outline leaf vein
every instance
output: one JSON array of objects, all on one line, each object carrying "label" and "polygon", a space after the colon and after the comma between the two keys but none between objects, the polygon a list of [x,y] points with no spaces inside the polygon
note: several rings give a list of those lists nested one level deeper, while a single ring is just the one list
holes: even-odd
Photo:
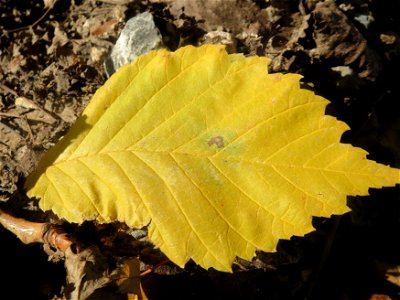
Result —
[{"label": "leaf vein", "polygon": [[104,219],[104,218],[103,214],[102,214],[97,206],[91,198],[84,190],[80,184],[75,180],[73,176],[70,175],[63,170],[59,167],[57,166],[53,166],[56,168],[61,172],[71,179],[78,187],[89,201],[100,216]]},{"label": "leaf vein", "polygon": [[[166,119],[165,119],[144,136],[133,145],[130,147],[133,147],[144,139],[167,122],[169,122],[181,114],[184,109],[190,107],[190,105],[194,104],[197,100],[210,90],[214,89],[215,86],[226,80],[227,80],[231,79],[225,75],[227,75],[226,71],[222,78],[220,78],[211,84],[206,87],[206,89],[199,94],[192,98],[185,105],[181,107],[178,111],[174,112],[172,116]],[[229,75],[239,73],[246,70],[248,68],[244,68],[239,70],[238,70],[229,74]],[[204,130],[200,132],[199,133],[195,138],[200,134],[206,131],[204,131]],[[251,65],[246,66],[250,68]]]},{"label": "leaf vein", "polygon": [[304,194],[309,196],[314,199],[315,199],[323,204],[323,201],[314,195],[313,195],[308,192],[304,190],[299,186],[291,180],[286,176],[281,173],[276,167],[272,165],[272,169],[281,177],[286,181],[289,183],[298,190]]},{"label": "leaf vein", "polygon": [[[182,171],[189,179],[192,183],[198,190],[218,214],[228,226],[228,228],[230,228],[232,229],[245,240],[249,243],[256,247],[251,241],[246,238],[230,223],[228,219],[225,218],[225,217],[210,200],[204,193],[191,177],[186,172],[180,165],[176,160],[174,156],[170,154],[170,155],[174,160],[178,166]],[[212,162],[211,164],[215,167],[215,166]]]},{"label": "leaf vein", "polygon": [[[154,173],[158,175],[159,177],[164,183],[166,187],[170,193],[177,206],[179,207],[180,211],[186,222],[190,227],[192,232],[193,232],[204,247],[204,248],[208,250],[207,244],[202,240],[196,231],[195,228],[190,221],[190,220],[183,209],[179,202],[176,198],[169,185],[162,176],[159,175],[156,169],[155,169],[151,166],[143,159],[139,156],[135,154],[139,160],[140,160],[145,164],[151,169],[152,169]],[[220,260],[212,251],[208,251],[215,259],[217,261],[224,265],[224,263],[220,261]]]},{"label": "leaf vein", "polygon": [[[281,147],[276,151],[267,157],[264,161],[268,161],[272,159],[281,152],[288,148],[289,147],[293,144],[307,138],[308,137],[318,133],[321,131],[323,131],[329,129],[329,127],[322,127],[324,128],[319,128],[319,129],[308,132],[307,133],[292,140],[287,142],[288,143]],[[304,166],[304,163],[303,164]]]},{"label": "leaf vein", "polygon": [[[144,199],[139,192],[136,186],[129,176],[128,176],[126,172],[119,162],[113,157],[112,158],[111,154],[107,153],[106,155],[110,158],[121,171],[126,179],[131,183],[131,185],[133,188],[138,197],[142,200],[141,202],[145,207],[147,210],[148,211],[149,211],[147,207],[144,203]],[[135,211],[139,209],[139,208],[138,204],[135,208]]]},{"label": "leaf vein", "polygon": [[[184,76],[187,71],[202,61],[202,59],[200,58],[189,65],[184,69],[169,80],[160,88],[146,100],[142,106],[138,109],[122,127],[120,127],[110,140],[99,150],[99,152],[103,151],[103,149],[109,145],[126,126],[131,122],[133,118],[145,108],[151,101],[165,89],[177,80],[178,80],[179,77]],[[135,144],[141,140],[143,139],[143,137],[139,140]],[[148,135],[147,133],[144,137]],[[133,80],[132,83],[134,82]]]}]

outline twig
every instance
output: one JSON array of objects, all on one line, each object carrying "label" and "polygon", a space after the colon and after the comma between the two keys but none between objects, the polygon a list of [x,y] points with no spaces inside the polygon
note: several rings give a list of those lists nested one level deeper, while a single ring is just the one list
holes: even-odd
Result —
[{"label": "twig", "polygon": [[21,116],[13,113],[10,113],[0,112],[0,117],[4,117],[15,118],[21,118]]},{"label": "twig", "polygon": [[17,218],[7,213],[0,209],[0,224],[13,233],[25,244],[36,243],[41,243],[48,244],[50,247],[55,248],[63,252],[65,252],[70,246],[75,246],[74,252],[80,252],[75,242],[70,235],[65,232],[60,226],[49,223],[42,223],[32,222],[19,218]]},{"label": "twig", "polygon": [[27,221],[23,219],[16,218],[1,210],[0,211],[0,223],[7,229],[16,235],[23,243],[27,244],[37,242],[43,242],[42,235],[42,229],[43,223],[35,223]]},{"label": "twig", "polygon": [[140,277],[142,277],[152,272],[158,268],[164,265],[169,262],[171,261],[168,259],[162,261],[161,262],[154,266],[140,273]]}]

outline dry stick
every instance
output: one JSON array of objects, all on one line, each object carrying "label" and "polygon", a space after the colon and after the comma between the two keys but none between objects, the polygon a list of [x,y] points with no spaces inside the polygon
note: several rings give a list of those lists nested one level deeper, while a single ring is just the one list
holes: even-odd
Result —
[{"label": "dry stick", "polygon": [[[37,242],[42,243],[48,244],[52,247],[64,252],[72,245],[75,244],[71,237],[61,229],[61,227],[53,224],[47,223],[42,223],[32,222],[19,218],[17,218],[7,213],[0,209],[0,224],[2,225],[11,232],[15,234],[23,243],[28,244]],[[74,248],[78,251],[79,249]]]},{"label": "dry stick", "polygon": [[[52,247],[64,252],[70,247],[74,245],[74,252],[80,252],[80,249],[71,236],[64,231],[60,226],[49,223],[41,223],[28,221],[24,219],[15,217],[7,213],[0,209],[0,224],[18,237],[19,240],[26,244],[35,243],[43,243],[48,244]],[[146,275],[152,272],[156,269],[171,261],[167,259],[142,272],[140,276]]]},{"label": "dry stick", "polygon": [[10,113],[8,113],[0,112],[0,117],[5,117],[18,118],[22,118],[21,116],[16,114]]},{"label": "dry stick", "polygon": [[154,266],[140,273],[140,277],[142,277],[152,272],[158,268],[170,262],[170,261],[171,260],[167,259],[162,261],[161,262]]}]

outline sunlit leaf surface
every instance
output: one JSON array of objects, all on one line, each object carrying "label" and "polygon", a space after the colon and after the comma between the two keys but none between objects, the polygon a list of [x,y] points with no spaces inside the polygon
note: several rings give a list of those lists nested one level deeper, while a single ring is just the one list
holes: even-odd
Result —
[{"label": "sunlit leaf surface", "polygon": [[29,177],[27,182],[28,194],[40,198],[40,206],[46,210],[50,209],[60,216],[72,222],[96,219],[101,222],[122,221],[135,228],[149,224],[149,237],[172,261],[181,266],[191,258],[203,267],[229,271],[235,255],[250,260],[257,249],[273,252],[279,239],[304,234],[312,230],[311,216],[328,216],[347,212],[346,195],[367,195],[369,187],[379,187],[393,185],[399,182],[399,171],[366,159],[366,151],[339,142],[342,133],[348,129],[347,125],[324,113],[327,100],[299,87],[300,76],[293,74],[267,74],[268,59],[227,54],[222,46],[209,45],[198,48],[184,47],[173,53],[163,50],[146,54],[118,71],[95,95],[83,114],[70,131],[43,159],[36,172]]}]

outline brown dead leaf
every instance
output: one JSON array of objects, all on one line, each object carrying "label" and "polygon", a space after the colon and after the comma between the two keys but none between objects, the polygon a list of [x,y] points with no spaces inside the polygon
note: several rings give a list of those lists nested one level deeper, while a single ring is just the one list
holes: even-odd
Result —
[{"label": "brown dead leaf", "polygon": [[94,36],[100,36],[108,33],[114,30],[115,26],[119,23],[119,21],[115,19],[112,19],[93,27],[91,30],[90,34]]},{"label": "brown dead leaf", "polygon": [[67,285],[65,291],[66,298],[70,300],[79,300],[92,299],[125,300],[130,297],[134,299],[143,300],[147,299],[142,290],[140,284],[140,264],[137,258],[121,258],[111,263],[109,258],[96,246],[92,246],[82,250],[78,254],[74,253],[72,249],[68,248],[65,253],[65,265],[67,272]]},{"label": "brown dead leaf", "polygon": [[1,141],[0,143],[3,144],[7,145],[10,149],[14,149],[18,147],[22,144],[24,144],[24,139],[19,133],[8,126],[4,123],[0,121],[0,127]]},{"label": "brown dead leaf", "polygon": [[[235,35],[242,33],[257,35],[260,29],[264,27],[267,21],[266,14],[264,11],[259,9],[255,4],[250,1],[234,0],[230,1],[222,0],[216,0],[212,1],[202,0],[195,1],[189,0],[176,0],[170,2],[170,12],[178,18],[183,12],[187,15],[195,17],[198,20],[204,21],[196,24],[201,28],[207,32],[224,29]],[[245,24],[243,20],[247,20]],[[241,22],[236,21],[238,20],[242,20]]]},{"label": "brown dead leaf", "polygon": [[48,124],[53,124],[57,121],[56,120],[52,115],[48,113],[44,110],[38,107],[34,109],[25,108],[22,106],[17,106],[16,108],[10,109],[7,113],[18,118],[24,117],[28,120],[37,121],[42,122]]},{"label": "brown dead leaf", "polygon": [[55,22],[54,23],[54,35],[51,46],[49,48],[48,46],[47,53],[48,55],[53,54],[59,47],[63,47],[65,45],[69,42],[69,39],[65,31],[60,27],[59,23]]},{"label": "brown dead leaf", "polygon": [[375,261],[375,264],[378,274],[383,278],[389,282],[400,287],[400,265],[396,264],[391,264],[381,261]]},{"label": "brown dead leaf", "polygon": [[81,300],[89,298],[96,290],[101,289],[111,282],[111,279],[108,275],[108,267],[106,259],[99,250],[98,247],[93,246],[87,248],[76,255],[69,247],[65,253],[66,258],[65,265],[67,272],[67,285],[65,291],[66,299],[75,300]]},{"label": "brown dead leaf", "polygon": [[26,62],[26,61],[25,57],[21,55],[16,55],[18,56],[13,57],[11,61],[10,62],[9,61],[8,68],[11,73],[15,73],[20,70],[21,66],[23,66]]},{"label": "brown dead leaf", "polygon": [[43,7],[48,9],[53,7],[56,1],[57,0],[43,0],[44,5],[45,6]]},{"label": "brown dead leaf", "polygon": [[334,58],[342,62],[347,65],[355,61],[365,50],[367,42],[356,28],[351,23],[346,16],[336,5],[333,1],[327,1],[323,2],[319,2],[312,13],[312,15],[314,22],[314,31],[313,35],[316,44],[316,48],[313,55],[326,58]]}]

